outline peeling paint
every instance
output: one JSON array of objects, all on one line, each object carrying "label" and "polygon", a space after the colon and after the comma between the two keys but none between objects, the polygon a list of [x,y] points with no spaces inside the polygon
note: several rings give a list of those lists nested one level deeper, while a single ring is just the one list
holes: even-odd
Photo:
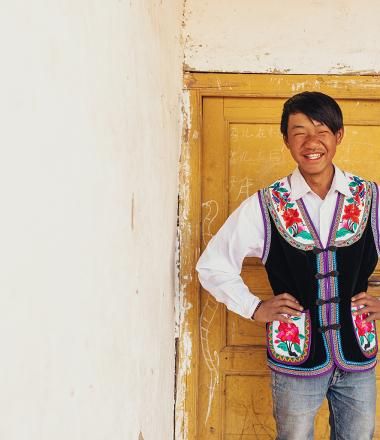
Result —
[{"label": "peeling paint", "polygon": [[[182,236],[191,233],[189,221],[189,207],[186,203],[178,206],[182,209],[179,213],[177,238],[176,253],[176,298],[175,302],[176,312],[176,335],[179,339],[179,349],[177,355],[179,359],[177,374],[177,387],[175,409],[175,429],[174,438],[177,440],[187,440],[189,428],[189,418],[185,407],[187,387],[187,377],[191,373],[192,351],[192,336],[187,319],[187,313],[193,307],[186,299],[185,293],[188,283],[192,282],[192,274],[183,274],[182,285],[180,279],[181,246]],[[182,179],[179,190],[179,202],[183,200],[189,200],[189,194],[190,190],[189,186],[190,170],[189,138],[191,126],[190,125],[190,99],[188,91],[184,91],[182,98],[182,113],[181,126],[183,135],[180,159]],[[186,262],[182,261],[183,266]]]},{"label": "peeling paint", "polygon": [[[175,269],[175,290],[176,294],[175,301],[175,337],[180,337],[180,328],[184,318],[181,314],[182,312],[181,308],[182,304],[181,303],[182,299],[181,295],[179,278],[180,274],[180,248],[181,240],[180,231],[184,221],[187,217],[187,213],[184,211],[180,213],[178,209],[178,224],[176,241],[175,262],[176,260]],[[190,127],[190,105],[189,92],[184,91],[182,97],[182,105],[181,118],[180,122],[183,135],[182,144],[180,151],[179,161],[182,167],[182,171],[187,175],[190,174],[190,167],[189,162],[184,160],[183,156],[185,148],[188,144],[188,139]],[[178,203],[179,204],[181,198],[188,197],[189,189],[183,185],[178,190],[179,194]]]},{"label": "peeling paint", "polygon": [[292,72],[290,68],[279,68],[275,67],[277,68],[269,68],[265,70],[265,73],[278,74],[284,74]]},{"label": "peeling paint", "polygon": [[336,71],[340,72],[344,71],[346,72],[352,70],[352,67],[346,64],[342,63],[337,63],[335,67],[334,65],[330,70],[332,71]]},{"label": "peeling paint", "polygon": [[[188,437],[188,415],[185,406],[187,387],[186,377],[191,373],[192,345],[192,335],[185,320],[186,313],[182,314],[180,345],[181,345],[181,354],[179,366],[177,374],[177,392],[176,399],[175,422],[175,440],[186,440]],[[181,303],[183,311],[189,310],[192,306],[186,302],[182,295],[183,300]]]}]

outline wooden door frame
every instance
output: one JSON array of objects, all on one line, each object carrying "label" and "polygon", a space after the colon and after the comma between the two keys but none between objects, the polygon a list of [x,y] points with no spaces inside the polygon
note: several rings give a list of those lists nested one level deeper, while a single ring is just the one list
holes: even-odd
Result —
[{"label": "wooden door frame", "polygon": [[380,77],[371,75],[360,76],[344,75],[301,75],[255,74],[191,73],[184,73],[184,118],[182,147],[180,159],[179,192],[179,259],[179,333],[176,366],[175,440],[197,440],[198,367],[200,354],[199,331],[200,299],[200,287],[196,273],[195,267],[200,251],[201,229],[201,171],[202,127],[202,102],[204,97],[216,96],[251,97],[268,97],[287,98],[292,95],[306,90],[319,91],[329,94],[338,99],[380,99]]}]

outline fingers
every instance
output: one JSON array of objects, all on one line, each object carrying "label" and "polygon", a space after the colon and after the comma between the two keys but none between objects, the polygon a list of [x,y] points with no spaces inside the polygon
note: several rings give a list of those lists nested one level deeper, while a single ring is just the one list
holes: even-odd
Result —
[{"label": "fingers", "polygon": [[371,321],[375,319],[379,319],[380,315],[380,312],[379,307],[375,308],[371,307],[364,307],[358,311],[354,312],[353,313],[354,316],[368,314],[363,320],[363,322],[367,322]]},{"label": "fingers", "polygon": [[376,313],[370,313],[367,318],[364,319],[363,322],[368,322],[373,321],[380,318],[380,313],[378,312]]},{"label": "fingers", "polygon": [[286,293],[275,296],[273,299],[273,303],[280,306],[286,306],[292,308],[292,309],[302,311],[303,307],[299,304],[298,300],[291,295],[287,293]]},{"label": "fingers", "polygon": [[268,300],[262,302],[260,306],[257,309],[254,314],[254,319],[259,322],[269,322],[275,320],[279,320],[283,322],[291,323],[292,322],[290,318],[292,316],[300,316],[303,308],[295,298],[289,294],[285,293],[276,296]]},{"label": "fingers", "polygon": [[365,299],[369,297],[369,298],[373,298],[365,292],[362,292],[356,295],[351,298],[352,301],[355,302],[358,300]]},{"label": "fingers", "polygon": [[301,316],[301,311],[303,310],[302,306],[298,305],[291,301],[287,300],[283,300],[277,304],[272,304],[271,313],[271,320],[278,320],[284,322],[291,323],[292,321],[291,317],[297,316]]},{"label": "fingers", "polygon": [[373,310],[369,310],[369,307],[364,307],[362,308],[361,308],[357,310],[352,312],[353,316],[361,315],[365,313],[368,313]]},{"label": "fingers", "polygon": [[282,293],[284,294],[280,294],[275,297],[275,298],[286,299],[297,303],[298,304],[299,302],[295,297],[288,293]]},{"label": "fingers", "polygon": [[[380,318],[380,302],[378,298],[372,296],[365,292],[362,292],[352,298],[352,305],[360,308],[352,313],[355,316],[359,315],[368,314],[364,320],[363,318],[363,322],[368,322]],[[361,307],[360,306],[365,306]]]},{"label": "fingers", "polygon": [[[355,311],[353,313],[354,315],[366,313],[374,311],[376,312],[380,312],[380,302],[377,298],[372,296],[365,293],[360,293],[362,294],[357,295],[355,301],[353,298],[352,301],[352,305],[359,308]],[[360,308],[359,309],[360,306],[365,306]]]},{"label": "fingers", "polygon": [[276,312],[276,313],[281,314],[285,314],[293,316],[301,316],[301,312],[300,312],[288,307],[280,307]]}]

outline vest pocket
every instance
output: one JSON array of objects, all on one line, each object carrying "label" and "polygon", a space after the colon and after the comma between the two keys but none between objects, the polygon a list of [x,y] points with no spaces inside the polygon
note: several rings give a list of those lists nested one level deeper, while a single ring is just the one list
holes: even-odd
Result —
[{"label": "vest pocket", "polygon": [[358,311],[365,306],[352,306],[351,310],[353,325],[356,337],[359,345],[364,356],[368,357],[372,357],[376,355],[378,349],[376,328],[375,321],[363,322],[368,317],[368,313],[359,314],[354,317],[353,312]]},{"label": "vest pocket", "polygon": [[286,323],[278,321],[269,322],[266,327],[267,333],[267,345],[269,354],[272,359],[279,362],[292,365],[296,365],[304,363],[308,358],[310,351],[311,334],[310,315],[309,311],[305,310],[299,317],[297,316],[291,317],[292,323]]}]

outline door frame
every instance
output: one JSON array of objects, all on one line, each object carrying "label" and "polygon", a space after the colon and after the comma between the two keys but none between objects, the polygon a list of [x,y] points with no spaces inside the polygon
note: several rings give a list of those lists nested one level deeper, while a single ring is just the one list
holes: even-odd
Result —
[{"label": "door frame", "polygon": [[201,226],[201,170],[202,132],[202,103],[204,97],[218,96],[249,97],[274,97],[286,99],[294,94],[307,90],[324,92],[338,99],[380,99],[380,77],[372,75],[355,76],[351,75],[301,75],[204,73],[184,72],[184,87],[183,130],[179,172],[179,209],[178,238],[179,242],[178,265],[178,340],[176,361],[175,440],[197,440],[197,427],[198,369],[200,354],[199,327],[200,305],[200,286],[195,270],[195,266],[200,254]]}]

